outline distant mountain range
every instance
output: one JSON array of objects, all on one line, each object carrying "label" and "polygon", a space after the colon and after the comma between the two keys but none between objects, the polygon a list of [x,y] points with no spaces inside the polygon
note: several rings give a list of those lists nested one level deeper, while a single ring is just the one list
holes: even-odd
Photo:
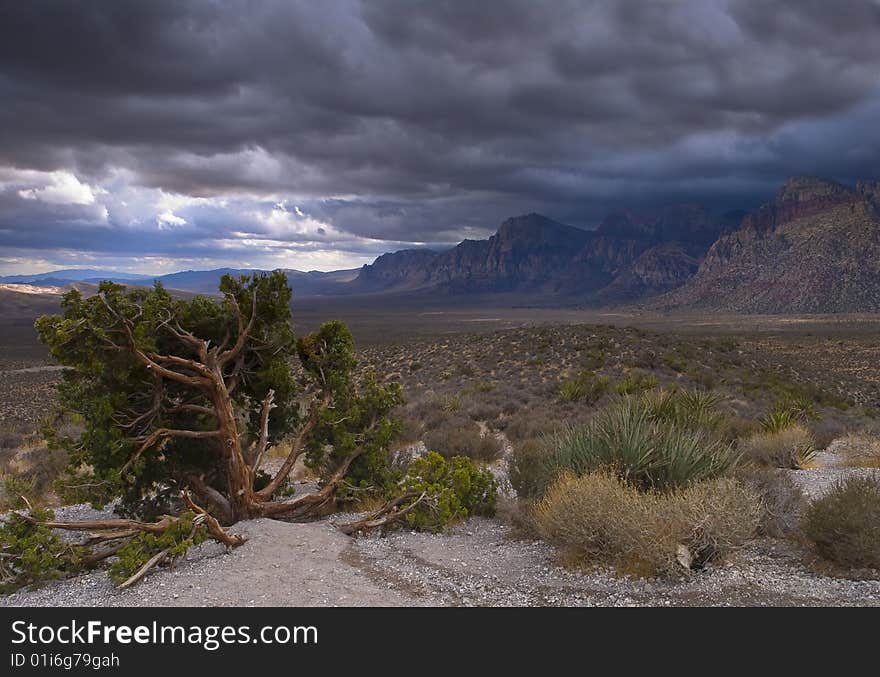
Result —
[{"label": "distant mountain range", "polygon": [[[202,271],[184,271],[157,276],[132,274],[106,270],[94,270],[66,269],[31,275],[17,275],[0,277],[0,284],[27,285],[43,287],[61,287],[82,283],[96,284],[103,280],[110,280],[121,284],[152,285],[155,280],[161,282],[166,288],[202,294],[210,294],[217,293],[220,279],[225,274],[236,276],[255,273],[254,269],[221,268]],[[321,271],[310,271],[306,272],[290,269],[283,269],[292,287],[296,290],[297,295],[308,296],[338,293],[340,285],[351,282],[358,273],[358,269],[325,272]]]},{"label": "distant mountain range", "polygon": [[697,206],[680,206],[648,213],[623,212],[610,215],[593,232],[562,224],[535,213],[508,219],[489,240],[466,240],[448,251],[406,250],[383,255],[372,264],[364,266],[351,286],[360,292],[380,292],[387,293],[425,289],[448,295],[503,293],[537,294],[594,303],[616,302],[665,292],[679,285],[695,272],[702,257],[720,234],[736,226],[739,215],[714,216],[705,208]]},{"label": "distant mountain range", "polygon": [[[491,296],[528,299],[530,303],[602,306],[631,305],[660,310],[697,309],[754,313],[880,312],[880,183],[859,183],[854,189],[826,179],[800,176],[786,182],[773,201],[750,213],[738,212],[717,215],[695,204],[641,212],[622,211],[607,216],[594,231],[575,228],[534,213],[507,219],[488,240],[466,240],[445,251],[413,249],[387,253],[359,269],[326,272],[285,270],[296,298],[334,295],[406,295],[412,298],[491,301]],[[0,284],[25,284],[48,287],[109,279],[128,284],[151,284],[155,278],[171,289],[197,293],[215,293],[222,274],[240,275],[254,271],[226,268],[207,271],[187,271],[154,277],[96,270],[64,270],[0,278]]]}]

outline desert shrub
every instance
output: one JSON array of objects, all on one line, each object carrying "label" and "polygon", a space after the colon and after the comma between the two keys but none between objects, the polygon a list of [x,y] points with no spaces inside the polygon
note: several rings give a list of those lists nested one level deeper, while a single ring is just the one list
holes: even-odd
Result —
[{"label": "desert shrub", "polygon": [[402,443],[412,443],[420,440],[422,435],[422,425],[420,421],[412,416],[405,413],[397,413],[394,418],[397,423],[397,428],[394,441]]},{"label": "desert shrub", "polygon": [[820,418],[812,400],[802,393],[787,394],[777,401],[770,410],[761,420],[761,424],[765,431],[772,433],[781,431],[787,428],[792,427],[807,421],[816,421]]},{"label": "desert shrub", "polygon": [[696,483],[687,488],[666,494],[642,491],[611,473],[600,471],[578,477],[568,474],[562,476],[533,510],[533,522],[539,536],[583,560],[612,564],[627,572],[645,575],[668,575],[689,567],[698,567],[725,554],[752,536],[758,523],[760,508],[758,496],[736,480],[725,478]]},{"label": "desert shrub", "polygon": [[603,351],[599,349],[590,349],[583,352],[580,357],[581,363],[586,370],[591,371],[595,371],[600,369],[606,364],[606,357]]},{"label": "desert shrub", "polygon": [[803,526],[805,535],[816,547],[822,557],[841,566],[853,568],[880,568],[880,479],[873,477],[852,477],[837,486],[824,496],[812,503],[805,513]]},{"label": "desert shrub", "polygon": [[773,538],[787,537],[798,532],[803,515],[807,505],[807,501],[802,491],[786,470],[760,467],[744,463],[737,471],[737,478],[761,497],[762,512],[758,528],[759,534]]},{"label": "desert shrub", "polygon": [[643,374],[632,374],[619,381],[615,385],[615,391],[621,395],[628,395],[656,388],[658,383],[656,378],[652,376]]},{"label": "desert shrub", "polygon": [[66,469],[67,463],[67,454],[61,449],[49,449],[44,445],[34,445],[10,451],[0,463],[0,509],[9,509],[19,505],[21,495],[27,496],[30,501],[35,502],[44,501]]},{"label": "desert shrub", "polygon": [[533,438],[537,438],[552,432],[559,424],[552,415],[554,411],[541,408],[524,408],[509,420],[503,428],[509,440],[515,442]]},{"label": "desert shrub", "polygon": [[649,349],[644,349],[637,352],[635,356],[629,362],[632,366],[644,369],[653,370],[658,368],[661,364],[660,359],[656,351]]},{"label": "desert shrub", "polygon": [[431,499],[429,503],[420,506],[406,515],[407,523],[412,528],[438,531],[455,522],[474,515],[490,516],[494,514],[497,491],[497,484],[493,475],[488,470],[477,468],[470,459],[460,456],[446,459],[436,452],[430,453],[414,461],[403,480],[405,491],[425,494]]},{"label": "desert shrub", "polygon": [[549,451],[534,483],[546,489],[556,476],[566,471],[581,475],[603,468],[612,469],[621,479],[635,484],[644,489],[668,489],[719,476],[734,465],[737,457],[728,444],[702,432],[652,419],[650,410],[641,399],[628,398],[603,411],[585,427],[568,429],[547,437],[545,441]]},{"label": "desert shrub", "polygon": [[694,368],[689,370],[685,373],[689,379],[703,389],[710,390],[716,387],[718,381],[717,374],[709,368]]},{"label": "desert shrub", "polygon": [[530,438],[513,446],[513,452],[510,458],[508,472],[511,485],[516,492],[518,497],[525,498],[533,498],[540,495],[545,488],[542,483],[545,473],[547,451],[544,445],[538,439]]},{"label": "desert shrub", "polygon": [[800,424],[795,424],[773,432],[758,432],[741,441],[738,448],[743,458],[760,465],[779,468],[796,469],[808,467],[817,452],[814,440],[810,432]]},{"label": "desert shrub", "polygon": [[764,431],[771,434],[779,432],[791,427],[797,424],[797,419],[792,412],[784,410],[770,410],[761,420],[761,426]]},{"label": "desert shrub", "polygon": [[607,377],[597,376],[588,372],[583,372],[577,377],[565,380],[558,386],[557,395],[560,400],[568,402],[583,401],[588,404],[594,404],[607,392],[610,382]]},{"label": "desert shrub", "polygon": [[493,404],[485,402],[476,402],[468,407],[468,414],[473,421],[492,421],[498,418],[501,413],[501,409]]},{"label": "desert shrub", "polygon": [[488,461],[496,459],[501,451],[501,442],[491,434],[481,436],[479,428],[476,424],[468,419],[464,419],[452,424],[439,427],[429,431],[425,435],[423,440],[427,448],[440,454],[445,457],[464,456],[474,459]]},{"label": "desert shrub", "polygon": [[20,506],[22,496],[29,497],[37,496],[39,493],[36,489],[36,483],[34,478],[25,476],[4,475],[0,475],[0,510],[10,510]]},{"label": "desert shrub", "polygon": [[26,433],[22,430],[7,425],[0,429],[0,449],[16,449],[24,445],[26,437]]},{"label": "desert shrub", "polygon": [[684,373],[688,367],[687,361],[681,357],[672,353],[661,356],[662,363],[669,368],[678,373]]}]

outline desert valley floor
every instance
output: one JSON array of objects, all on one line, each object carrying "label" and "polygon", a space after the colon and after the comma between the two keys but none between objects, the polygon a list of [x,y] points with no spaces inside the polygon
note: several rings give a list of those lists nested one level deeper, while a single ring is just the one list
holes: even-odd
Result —
[{"label": "desert valley floor", "polygon": [[[585,368],[604,375],[619,393],[650,385],[712,388],[722,394],[738,425],[748,428],[779,392],[803,391],[818,404],[813,433],[822,450],[810,469],[786,471],[811,501],[844,476],[876,472],[870,468],[849,468],[840,440],[856,431],[873,434],[880,429],[880,348],[875,341],[880,319],[874,316],[798,317],[708,317],[597,313],[571,310],[476,309],[385,310],[381,324],[376,313],[352,308],[334,309],[350,323],[358,343],[360,364],[403,384],[407,401],[399,412],[403,425],[399,446],[412,449],[484,439],[491,448],[484,462],[499,478],[501,496],[496,518],[473,518],[442,534],[401,531],[358,538],[346,537],[332,525],[347,518],[338,513],[308,524],[256,519],[233,528],[249,537],[246,545],[228,553],[216,543],[204,543],[171,568],[157,571],[135,588],[118,592],[102,570],[0,598],[1,605],[348,605],[565,606],[696,605],[880,605],[880,581],[872,572],[842,573],[820,562],[800,539],[759,537],[723,560],[674,580],[647,579],[601,567],[573,566],[560,552],[521,529],[506,466],[513,447],[562,426],[589,420],[594,407],[581,401],[559,401],[559,386]],[[5,323],[0,361],[0,425],[4,434],[3,464],[42,463],[36,428],[53,410],[53,387],[60,375],[22,321]],[[295,317],[304,330],[313,327],[327,309],[307,304]],[[61,517],[85,518],[99,514],[87,505],[58,508]],[[297,493],[310,491],[315,483],[302,471],[293,485]]]}]

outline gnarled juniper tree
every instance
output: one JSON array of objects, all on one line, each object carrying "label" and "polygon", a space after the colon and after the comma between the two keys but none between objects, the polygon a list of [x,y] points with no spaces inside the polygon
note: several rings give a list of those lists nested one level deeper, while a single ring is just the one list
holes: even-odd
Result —
[{"label": "gnarled juniper tree", "polygon": [[[342,322],[326,322],[317,332],[295,339],[290,324],[290,290],[282,272],[221,279],[222,298],[174,298],[161,286],[134,290],[106,281],[88,298],[74,290],[64,295],[61,315],[40,317],[35,326],[55,359],[67,367],[58,391],[62,406],[78,415],[84,427],[77,439],[48,435],[52,444],[67,448],[71,466],[61,484],[64,493],[100,506],[117,497],[125,519],[67,522],[55,520],[50,510],[13,513],[0,528],[0,591],[37,581],[41,562],[53,562],[46,575],[90,567],[115,557],[110,573],[124,588],[139,580],[154,567],[178,557],[189,547],[209,537],[233,547],[245,541],[223,527],[254,517],[309,518],[340,497],[367,491],[388,501],[364,519],[340,527],[346,534],[403,524],[418,528],[440,529],[452,520],[493,510],[496,484],[491,474],[461,457],[448,464],[436,453],[406,469],[391,469],[387,450],[395,429],[388,413],[402,400],[398,384],[382,384],[371,374],[356,379],[352,337]],[[284,484],[300,456],[321,476],[317,491],[287,499]],[[281,441],[290,446],[286,456],[272,474],[262,471],[269,448]],[[73,545],[52,535],[55,528],[86,532],[85,540]]]},{"label": "gnarled juniper tree", "polygon": [[[273,515],[306,515],[332,499],[335,489],[349,473],[371,473],[370,481],[382,482],[384,453],[393,429],[387,412],[401,401],[399,388],[368,378],[356,385],[352,337],[342,322],[327,322],[315,333],[295,340],[290,324],[290,292],[284,274],[279,272],[236,278],[224,276],[221,283],[222,301],[210,298],[176,299],[160,286],[133,290],[108,282],[101,283],[97,294],[85,299],[77,290],[65,294],[62,315],[40,317],[35,326],[56,360],[69,368],[59,389],[62,404],[80,415],[86,427],[79,440],[66,440],[75,476],[69,486],[87,487],[98,502],[121,494],[125,511],[145,518],[168,506],[157,499],[189,490],[206,512],[225,525],[253,517]],[[323,486],[317,494],[288,501],[277,497],[300,455],[322,471]],[[270,476],[261,470],[272,441],[289,440],[290,450],[279,469]],[[295,380],[288,362],[299,359],[303,376]]]}]

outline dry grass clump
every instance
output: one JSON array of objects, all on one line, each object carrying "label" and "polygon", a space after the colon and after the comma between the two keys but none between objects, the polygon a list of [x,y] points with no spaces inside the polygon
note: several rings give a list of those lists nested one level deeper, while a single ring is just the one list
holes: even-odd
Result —
[{"label": "dry grass clump", "polygon": [[755,433],[741,441],[738,448],[744,459],[763,466],[780,468],[797,469],[809,467],[810,463],[817,453],[815,442],[811,433],[802,424],[793,424],[775,431],[768,431]]},{"label": "dry grass clump", "polygon": [[763,509],[758,529],[760,535],[775,538],[784,538],[799,533],[803,515],[808,505],[806,497],[789,472],[783,469],[765,467],[748,464],[737,468],[736,477],[759,495]]},{"label": "dry grass clump", "polygon": [[753,536],[760,520],[760,499],[755,492],[734,479],[722,478],[700,482],[670,493],[644,492],[606,471],[600,471],[577,477],[570,474],[563,475],[532,510],[534,528],[541,537],[563,549],[578,561],[610,564],[625,572],[641,575],[671,575],[688,568],[696,568],[731,551]]},{"label": "dry grass clump", "polygon": [[502,451],[501,442],[491,434],[481,435],[479,426],[469,419],[459,420],[459,422],[435,428],[426,432],[424,442],[429,451],[435,451],[447,458],[451,458],[455,456],[466,456],[475,460],[490,461],[497,459]]},{"label": "dry grass clump", "polygon": [[853,477],[840,484],[809,507],[804,518],[804,534],[816,547],[821,556],[834,563],[849,568],[869,568],[880,569],[880,476],[872,477]]}]

